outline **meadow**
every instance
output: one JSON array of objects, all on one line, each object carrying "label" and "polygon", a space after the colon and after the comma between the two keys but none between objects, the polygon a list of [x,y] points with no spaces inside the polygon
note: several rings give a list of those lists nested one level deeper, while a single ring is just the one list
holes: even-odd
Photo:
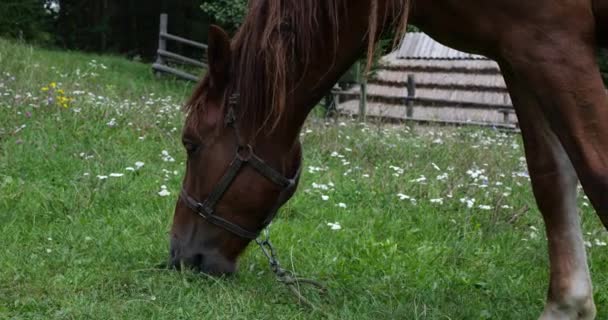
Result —
[{"label": "meadow", "polygon": [[[156,267],[168,259],[168,232],[184,169],[185,153],[180,145],[180,132],[184,116],[180,108],[194,85],[169,78],[155,79],[148,65],[121,58],[47,50],[0,39],[0,266],[0,319],[473,319],[536,319],[542,309],[547,289],[548,263],[543,223],[531,193],[520,136],[491,129],[361,123],[352,119],[326,120],[317,113],[311,117],[300,135],[305,149],[304,170],[299,190],[271,226],[271,236],[283,266],[328,285],[327,295],[304,292],[318,307],[315,311],[298,305],[282,284],[276,282],[262,253],[252,244],[241,260],[239,274],[229,278],[214,278],[191,272],[177,272]],[[579,201],[600,319],[608,319],[608,236],[581,191]]]}]

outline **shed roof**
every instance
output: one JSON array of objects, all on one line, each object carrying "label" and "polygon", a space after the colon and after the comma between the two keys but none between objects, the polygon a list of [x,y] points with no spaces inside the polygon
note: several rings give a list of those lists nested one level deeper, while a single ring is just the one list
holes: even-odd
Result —
[{"label": "shed roof", "polygon": [[[369,112],[382,116],[404,118],[404,105],[408,97],[408,76],[414,76],[416,85],[415,96],[412,101],[415,107],[414,117],[420,119],[429,118],[463,122],[472,121],[497,123],[503,120],[503,110],[511,108],[512,103],[498,64],[494,61],[482,56],[463,52],[444,46],[423,33],[407,33],[399,49],[381,58],[379,68],[368,82],[367,92],[370,103]],[[354,86],[342,94],[345,99],[358,98],[360,93],[360,86]],[[346,102],[340,107],[357,111],[356,102]],[[516,120],[511,117],[510,121]]]},{"label": "shed roof", "polygon": [[478,55],[462,52],[448,47],[436,41],[426,34],[419,32],[415,32],[413,33],[407,33],[397,53],[397,58],[402,59],[436,59],[459,60],[488,60],[486,57]]}]

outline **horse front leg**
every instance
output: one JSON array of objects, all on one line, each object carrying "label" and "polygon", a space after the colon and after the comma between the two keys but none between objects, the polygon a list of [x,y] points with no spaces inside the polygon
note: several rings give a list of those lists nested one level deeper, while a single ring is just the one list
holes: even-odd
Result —
[{"label": "horse front leg", "polygon": [[542,112],[537,99],[528,89],[523,81],[517,78],[507,66],[501,66],[515,106],[523,136],[527,162],[536,201],[545,221],[550,261],[550,280],[547,302],[540,320],[591,319],[595,318],[595,307],[592,294],[592,286],[590,278],[580,222],[576,204],[576,192],[578,180],[574,169],[563,147],[557,137],[552,131]]},{"label": "horse front leg", "polygon": [[536,97],[543,115],[548,121],[551,129],[557,136],[573,164],[585,192],[589,198],[604,226],[608,229],[608,95],[602,81],[596,58],[595,36],[592,19],[582,19],[576,27],[581,27],[590,24],[589,30],[577,30],[573,26],[572,31],[557,33],[539,28],[538,32],[529,32],[530,36],[514,33],[514,37],[521,35],[520,43],[530,43],[524,48],[519,48],[511,51],[506,59],[511,67],[522,83]]}]

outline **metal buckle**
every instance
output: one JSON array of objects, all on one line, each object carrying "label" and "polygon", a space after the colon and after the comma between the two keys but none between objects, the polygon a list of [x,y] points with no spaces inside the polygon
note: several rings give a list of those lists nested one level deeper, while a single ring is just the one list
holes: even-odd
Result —
[{"label": "metal buckle", "polygon": [[202,202],[204,203],[197,203],[196,207],[196,211],[199,215],[205,219],[206,219],[210,216],[213,215],[213,209],[208,206],[206,201]]},{"label": "metal buckle", "polygon": [[236,107],[238,103],[239,97],[240,99],[240,94],[238,93],[234,93],[230,95],[228,99],[228,105],[232,107]]},{"label": "metal buckle", "polygon": [[225,116],[224,123],[225,126],[233,126],[236,121],[236,117],[234,109],[231,107],[230,106]]},{"label": "metal buckle", "polygon": [[238,146],[236,152],[236,157],[240,160],[244,162],[248,162],[253,156],[253,147],[249,144],[245,145],[247,146]]}]

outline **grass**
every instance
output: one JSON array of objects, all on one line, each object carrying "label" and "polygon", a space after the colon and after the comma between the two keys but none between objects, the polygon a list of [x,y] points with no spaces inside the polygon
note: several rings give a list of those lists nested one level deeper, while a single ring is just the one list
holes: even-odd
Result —
[{"label": "grass", "polygon": [[[0,318],[15,319],[335,319],[532,319],[540,315],[547,290],[548,263],[543,225],[529,188],[519,137],[487,129],[436,127],[381,126],[345,120],[334,123],[312,116],[301,135],[305,150],[305,170],[298,193],[283,209],[272,228],[272,237],[283,265],[326,283],[330,291],[324,296],[306,293],[327,314],[298,307],[285,288],[275,282],[261,253],[253,245],[242,258],[238,275],[229,279],[216,279],[189,272],[182,273],[154,268],[168,258],[168,231],[184,167],[179,135],[183,117],[179,109],[193,85],[168,79],[155,80],[148,66],[119,58],[43,50],[0,39],[0,245]],[[598,319],[608,319],[607,269],[608,254],[604,243],[608,237],[582,194],[580,200],[598,308]],[[167,198],[159,195],[162,184],[172,193]],[[338,223],[342,229],[334,231],[327,223]],[[163,149],[174,159],[173,163],[161,155]],[[146,163],[137,170],[135,162]],[[57,104],[68,101],[67,109]]]}]

